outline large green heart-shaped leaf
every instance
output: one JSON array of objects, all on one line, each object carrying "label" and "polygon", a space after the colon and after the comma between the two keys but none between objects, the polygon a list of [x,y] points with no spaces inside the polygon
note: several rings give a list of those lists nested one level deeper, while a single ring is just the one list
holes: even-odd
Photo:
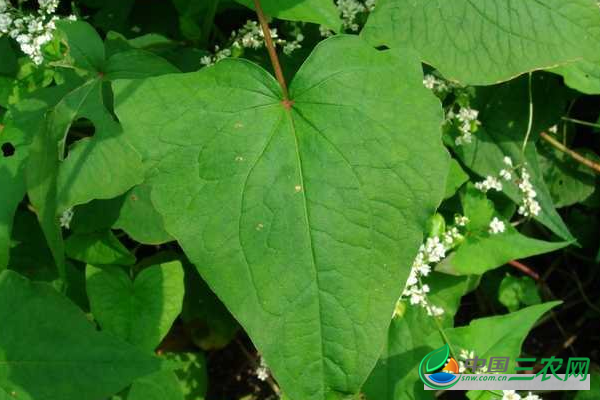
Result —
[{"label": "large green heart-shaped leaf", "polygon": [[449,158],[440,141],[441,105],[422,87],[422,73],[418,58],[409,51],[398,53],[377,51],[356,37],[338,36],[322,42],[301,68],[289,88],[294,106],[285,107],[276,80],[261,68],[244,60],[226,60],[197,73],[117,83],[115,97],[120,100],[115,109],[128,137],[135,143],[145,162],[154,166],[152,200],[163,217],[167,231],[175,237],[208,283],[246,329],[265,358],[285,392],[294,400],[320,399],[358,391],[377,360],[395,304],[421,240],[425,224],[443,196]]},{"label": "large green heart-shaped leaf", "polygon": [[466,84],[485,85],[507,80],[528,71],[543,69],[581,59],[596,61],[600,60],[600,16],[596,0],[521,0],[517,1],[497,0],[379,0],[375,11],[370,17],[363,33],[367,40],[375,45],[412,46],[421,54],[422,60],[440,70],[446,77]]},{"label": "large green heart-shaped leaf", "polygon": [[77,307],[46,283],[33,283],[12,271],[5,271],[0,274],[0,390],[10,394],[10,399],[35,400],[102,400],[123,389],[135,379],[158,371],[161,367],[161,361],[112,336],[97,331],[95,327]]}]

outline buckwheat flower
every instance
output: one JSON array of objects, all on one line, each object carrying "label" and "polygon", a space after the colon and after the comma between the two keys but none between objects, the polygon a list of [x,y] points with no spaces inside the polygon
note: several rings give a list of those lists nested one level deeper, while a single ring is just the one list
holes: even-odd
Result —
[{"label": "buckwheat flower", "polygon": [[491,176],[487,176],[485,180],[480,182],[475,183],[475,187],[479,190],[485,193],[492,189],[498,191],[502,191],[503,187],[501,182],[495,177]]},{"label": "buckwheat flower", "polygon": [[491,234],[495,234],[502,233],[505,231],[505,226],[504,222],[503,222],[496,217],[494,217],[489,226],[489,231]]},{"label": "buckwheat flower", "polygon": [[7,9],[7,4],[5,0],[0,0],[0,13],[6,11]]},{"label": "buckwheat flower", "polygon": [[72,219],[74,215],[72,208],[69,208],[63,212],[60,218],[60,226],[63,228],[70,229],[70,224]]},{"label": "buckwheat flower", "polygon": [[507,181],[509,181],[512,179],[512,175],[509,170],[503,169],[502,169],[499,174],[501,178],[502,178]]},{"label": "buckwheat flower", "polygon": [[11,25],[12,23],[12,19],[10,15],[6,13],[0,13],[0,35],[8,33]]},{"label": "buckwheat flower", "polygon": [[556,125],[554,125],[548,129],[550,133],[557,134],[558,130],[558,126]]},{"label": "buckwheat flower", "polygon": [[522,196],[522,200],[517,212],[521,215],[527,217],[540,215],[541,207],[537,200],[535,200],[537,194],[533,186],[530,181],[530,175],[524,167],[521,170],[521,175],[518,183],[518,187],[521,192]]},{"label": "buckwheat flower", "polygon": [[269,369],[264,360],[261,356],[259,366],[255,369],[255,374],[259,380],[264,381],[265,381],[269,378],[270,374]]},{"label": "buckwheat flower", "polygon": [[507,156],[506,155],[503,159],[503,163],[508,166],[511,167],[513,166],[513,163],[511,158]]},{"label": "buckwheat flower", "polygon": [[429,74],[427,74],[426,76],[425,74],[423,81],[423,85],[428,89],[432,90],[435,88],[437,81],[437,80],[433,75]]},{"label": "buckwheat flower", "polygon": [[445,312],[443,308],[436,306],[432,306],[430,305],[426,307],[426,310],[429,316],[438,317],[444,314]]},{"label": "buckwheat flower", "polygon": [[513,390],[503,390],[503,395],[502,400],[521,400],[521,396],[518,394]]},{"label": "buckwheat flower", "polygon": [[366,0],[365,2],[365,6],[368,11],[370,12],[374,11],[376,3],[376,0]]},{"label": "buckwheat flower", "polygon": [[338,0],[337,7],[341,16],[342,20],[343,27],[352,31],[358,31],[359,27],[360,26],[356,23],[356,19],[359,14],[367,11],[366,7],[362,3],[357,0]]},{"label": "buckwheat flower", "polygon": [[462,107],[459,111],[459,113],[457,117],[458,120],[462,122],[469,122],[476,121],[478,117],[478,111],[474,109],[472,109],[468,107]]},{"label": "buckwheat flower", "polygon": [[463,227],[467,225],[469,221],[469,218],[465,216],[460,215],[456,215],[455,218],[455,224],[459,226]]},{"label": "buckwheat flower", "polygon": [[440,241],[438,237],[434,237],[432,238],[428,238],[425,245],[425,252],[427,261],[431,263],[431,262],[436,263],[440,261],[445,258],[445,254],[446,250],[444,246]]},{"label": "buckwheat flower", "polygon": [[543,399],[539,396],[534,394],[533,395],[530,391],[527,396],[522,399],[525,400],[541,400]]}]

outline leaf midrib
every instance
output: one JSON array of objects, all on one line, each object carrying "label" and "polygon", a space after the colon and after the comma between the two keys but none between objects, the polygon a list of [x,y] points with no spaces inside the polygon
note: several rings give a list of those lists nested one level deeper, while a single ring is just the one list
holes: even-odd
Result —
[{"label": "leaf midrib", "polygon": [[[316,255],[314,249],[312,233],[310,226],[310,222],[307,201],[306,191],[307,189],[305,185],[303,165],[301,157],[296,127],[292,113],[292,108],[285,107],[285,113],[289,120],[292,134],[294,139],[295,151],[298,167],[302,199],[306,230],[306,234],[309,242],[311,254],[311,258],[318,295],[318,318],[319,322],[318,327],[318,332],[320,344],[321,356],[320,358],[323,378],[324,378],[326,370],[325,363],[325,353],[323,337],[323,313],[321,295],[321,283],[319,277],[319,272],[316,261]],[[325,381],[322,379],[320,383],[323,395],[325,392]]]}]

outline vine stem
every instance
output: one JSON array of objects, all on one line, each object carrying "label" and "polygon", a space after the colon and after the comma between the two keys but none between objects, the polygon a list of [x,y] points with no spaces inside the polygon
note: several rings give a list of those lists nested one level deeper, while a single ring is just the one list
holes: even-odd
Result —
[{"label": "vine stem", "polygon": [[268,24],[268,23],[259,0],[254,0],[255,9],[262,29],[266,45],[274,71],[277,80],[282,90],[284,99],[282,104],[289,109],[294,103],[290,101],[288,89],[272,38]]},{"label": "vine stem", "polygon": [[532,81],[532,74],[530,71],[528,78],[528,88],[529,110],[529,114],[527,131],[525,137],[522,147],[523,158],[525,158],[525,152],[528,141],[532,130],[533,124],[533,116],[534,108],[533,104]]},{"label": "vine stem", "polygon": [[596,173],[600,174],[600,164],[593,161],[570,149],[548,134],[543,132],[539,135],[551,145],[562,152],[568,155],[575,160],[584,165],[592,169]]}]

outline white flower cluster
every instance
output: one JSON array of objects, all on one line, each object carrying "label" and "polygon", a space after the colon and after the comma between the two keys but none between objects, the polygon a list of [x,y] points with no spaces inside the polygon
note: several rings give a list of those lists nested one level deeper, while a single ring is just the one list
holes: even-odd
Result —
[{"label": "white flower cluster", "polygon": [[526,169],[522,167],[520,177],[518,181],[518,186],[523,196],[522,201],[518,209],[518,213],[526,217],[536,216],[541,212],[541,207],[539,203],[535,198],[537,194],[533,186],[530,181],[530,176]]},{"label": "white flower cluster", "polygon": [[476,359],[476,355],[473,350],[469,350],[461,349],[458,358],[459,358],[458,362],[459,366],[459,373],[464,373],[467,369],[467,368],[471,371],[476,374],[483,374],[487,373],[488,369],[486,365],[481,367],[477,367],[474,372],[472,371],[471,367],[468,367],[467,367],[466,362],[468,360],[472,360]]},{"label": "white flower cluster", "polygon": [[457,114],[451,109],[446,115],[447,120],[451,121],[453,120],[457,122],[459,135],[455,140],[455,144],[458,146],[472,143],[472,135],[477,131],[477,127],[481,125],[481,123],[478,119],[479,112],[476,110],[469,107],[460,107]]},{"label": "white flower cluster", "polygon": [[74,215],[72,208],[69,208],[63,212],[60,218],[60,226],[63,228],[70,229],[70,224],[72,219]]},{"label": "white flower cluster", "polygon": [[530,391],[526,397],[521,397],[516,391],[512,390],[503,390],[503,395],[502,400],[543,400],[540,396],[533,394]]},{"label": "white flower cluster", "polygon": [[[348,30],[356,33],[360,28],[360,26],[357,21],[358,16],[361,14],[374,11],[376,0],[366,0],[362,1],[356,0],[337,0],[336,5],[342,20],[342,26],[344,30]],[[322,25],[319,28],[322,37],[327,37],[332,36],[335,32]]]},{"label": "white flower cluster", "polygon": [[[265,45],[264,38],[264,34],[258,22],[249,19],[241,29],[232,31],[230,42],[230,47],[222,48],[216,45],[213,55],[208,55],[201,58],[201,63],[206,66],[214,65],[217,62],[232,55],[233,50],[238,49],[257,49],[261,48]],[[280,38],[276,28],[270,30],[274,45],[282,47],[284,54],[289,55],[294,51],[302,47],[301,43],[304,39],[303,33],[297,33],[294,40],[290,41]]]},{"label": "white flower cluster", "polygon": [[[430,290],[429,285],[422,283],[422,278],[428,276],[432,269],[431,264],[437,264],[446,257],[446,252],[450,250],[463,236],[456,226],[448,229],[444,234],[441,240],[438,236],[429,238],[422,244],[416,257],[413,262],[409,276],[402,294],[398,302],[408,299],[411,305],[419,305],[425,309],[428,315],[436,317],[444,314],[444,309],[431,304],[427,298],[427,294]],[[464,226],[469,220],[463,216],[457,216],[455,220],[465,223],[458,226]],[[397,310],[402,307],[396,307]]]},{"label": "white flower cluster", "polygon": [[484,181],[475,183],[475,187],[485,193],[491,189],[498,191],[502,191],[503,187],[500,178],[506,181],[512,181],[514,176],[514,181],[522,195],[522,199],[517,212],[525,217],[536,216],[541,212],[541,207],[538,201],[536,200],[537,194],[530,180],[531,176],[524,166],[516,167],[514,166],[511,158],[506,156],[502,159],[506,167],[499,172],[499,178],[494,176],[487,176]]},{"label": "white flower cluster", "polygon": [[489,232],[492,234],[497,234],[505,232],[505,226],[504,222],[500,220],[496,217],[494,217],[489,226]]},{"label": "white flower cluster", "polygon": [[502,184],[499,179],[493,176],[487,176],[484,181],[478,182],[475,183],[475,187],[481,191],[485,193],[492,189],[498,191],[502,191],[503,187]]},{"label": "white flower cluster", "polygon": [[6,34],[19,43],[20,48],[37,66],[43,62],[43,56],[42,47],[53,39],[53,32],[56,28],[55,23],[58,17],[54,14],[58,6],[59,0],[38,0],[39,8],[37,15],[26,15],[22,13],[5,0],[0,0],[0,36]]},{"label": "white flower cluster", "polygon": [[450,91],[459,87],[459,86],[449,81],[439,78],[432,74],[426,74],[423,80],[423,84],[426,88],[431,90],[437,94],[445,94]]},{"label": "white flower cluster", "polygon": [[259,380],[264,381],[268,379],[270,375],[270,371],[265,361],[264,362],[264,358],[260,357],[260,361],[259,366],[255,369],[255,374]]}]

